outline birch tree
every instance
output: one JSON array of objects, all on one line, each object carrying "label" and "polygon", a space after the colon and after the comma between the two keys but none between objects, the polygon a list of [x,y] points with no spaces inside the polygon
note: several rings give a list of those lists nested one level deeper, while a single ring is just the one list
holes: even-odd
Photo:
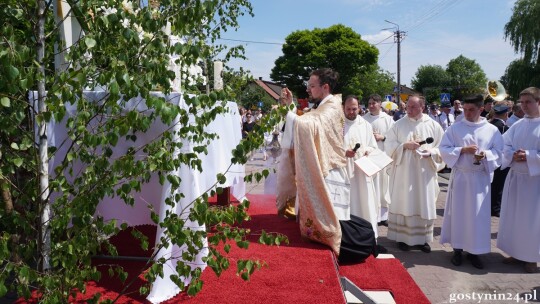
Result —
[{"label": "birch tree", "polygon": [[[176,63],[186,69],[196,65],[201,58],[209,58],[221,33],[227,29],[239,27],[238,17],[253,12],[249,0],[154,1],[152,6],[128,0],[47,1],[6,0],[0,10],[0,183],[3,207],[0,212],[0,298],[9,291],[28,298],[36,291],[43,303],[67,302],[74,289],[84,292],[86,280],[100,280],[102,275],[91,263],[91,257],[105,248],[108,254],[118,254],[108,239],[127,227],[94,215],[97,206],[105,197],[120,197],[125,204],[133,204],[134,196],[149,179],[152,172],[159,172],[162,182],[169,181],[176,190],[181,182],[174,172],[181,166],[189,166],[200,171],[201,165],[196,153],[177,153],[183,144],[172,139],[176,136],[193,141],[195,151],[203,153],[208,143],[219,135],[204,132],[204,127],[226,110],[224,100],[228,99],[228,89],[203,93],[197,90],[201,83],[189,73],[183,73],[181,82],[187,109],[171,103],[161,95],[150,94],[154,89],[168,95],[173,89],[172,82],[177,75],[169,69],[171,56],[178,55]],[[238,224],[249,218],[246,212],[248,202],[226,208],[211,208],[207,201],[216,189],[193,202],[193,211],[188,217],[205,225],[215,233],[196,233],[184,228],[184,220],[170,213],[161,223],[154,210],[151,214],[152,220],[169,231],[168,236],[173,244],[187,246],[186,260],[193,259],[203,238],[208,238],[210,253],[205,261],[218,275],[230,265],[225,252],[217,250],[220,244],[231,240],[244,249],[249,231],[238,228]],[[134,140],[137,133],[144,133],[156,120],[168,125],[178,121],[181,125],[176,135],[166,131],[152,143],[112,160],[110,156],[119,139]],[[233,162],[245,163],[247,153],[262,144],[263,132],[279,121],[280,109],[267,117],[264,125],[233,151]],[[66,153],[60,155],[56,146],[48,146],[47,127],[51,121],[65,122],[71,142]],[[194,278],[186,291],[193,295],[201,290],[200,271],[183,268],[179,275]],[[62,25],[69,21],[66,15],[76,19],[81,28],[80,34],[72,35],[70,44],[63,38]],[[257,261],[239,261],[238,273],[245,279],[262,264]],[[162,274],[163,261],[158,260],[153,263],[144,275],[149,283]],[[135,97],[146,99],[147,112],[125,108],[126,102]],[[85,100],[83,91],[105,88],[107,92],[100,101]],[[262,232],[261,243],[278,244],[285,238]],[[64,67],[55,69],[55,57],[63,53]],[[50,157],[62,158],[56,167],[50,168]],[[76,108],[75,115],[67,116],[66,108],[68,104]],[[150,246],[144,235],[138,235],[143,248]],[[172,195],[166,202],[173,205],[181,198]],[[83,164],[83,171],[74,171],[75,163]],[[121,268],[114,268],[115,272],[122,277],[126,274]],[[268,172],[259,172],[252,177],[260,179]],[[29,102],[29,95],[36,96],[37,103]],[[190,115],[195,117],[195,124],[188,124]],[[145,158],[135,157],[138,151],[144,152]],[[148,286],[142,286],[140,293],[148,293]],[[67,4],[60,13],[57,4]],[[181,282],[174,280],[183,289],[187,287]],[[171,36],[180,38],[171,44]]]}]

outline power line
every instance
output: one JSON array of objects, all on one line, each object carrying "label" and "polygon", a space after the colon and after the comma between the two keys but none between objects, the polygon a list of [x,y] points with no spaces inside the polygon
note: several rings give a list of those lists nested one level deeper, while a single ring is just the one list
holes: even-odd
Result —
[{"label": "power line", "polygon": [[391,34],[391,35],[377,43],[373,44],[374,46],[378,45],[392,37],[394,37],[394,33]]},{"label": "power line", "polygon": [[416,29],[430,20],[434,18],[442,13],[447,11],[452,7],[458,4],[461,0],[442,0],[426,12],[420,15],[423,16],[408,28],[408,31],[412,31],[412,30]]},{"label": "power line", "polygon": [[272,42],[256,41],[244,40],[232,39],[222,38],[218,38],[218,40],[231,41],[246,43],[261,44],[279,45],[284,45],[284,43],[276,43]]},{"label": "power line", "polygon": [[383,56],[379,58],[379,60],[383,60],[393,48],[394,47],[394,43],[393,42],[390,48],[388,48],[388,49]]}]

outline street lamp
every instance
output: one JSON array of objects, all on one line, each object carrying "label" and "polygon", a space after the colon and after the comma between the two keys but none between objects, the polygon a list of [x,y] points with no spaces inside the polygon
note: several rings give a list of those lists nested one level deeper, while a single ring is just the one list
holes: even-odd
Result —
[{"label": "street lamp", "polygon": [[405,32],[400,31],[399,26],[398,24],[387,20],[383,20],[386,22],[395,25],[397,29],[394,33],[395,42],[397,42],[397,90],[396,94],[397,96],[396,100],[398,105],[399,106],[401,102],[401,97],[400,72],[401,68],[400,59],[400,47],[401,41],[405,34]]}]

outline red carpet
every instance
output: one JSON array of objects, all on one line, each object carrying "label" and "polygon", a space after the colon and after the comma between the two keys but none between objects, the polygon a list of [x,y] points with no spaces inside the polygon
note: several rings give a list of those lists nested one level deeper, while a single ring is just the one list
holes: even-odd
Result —
[{"label": "red carpet", "polygon": [[[361,264],[340,266],[339,274],[336,271],[332,253],[327,247],[302,239],[296,222],[276,216],[275,195],[250,195],[251,206],[249,210],[252,220],[244,225],[252,231],[251,243],[248,250],[239,249],[234,246],[229,255],[231,267],[218,278],[209,267],[203,272],[202,277],[204,284],[202,291],[194,298],[181,293],[165,303],[171,304],[180,302],[195,303],[345,303],[339,280],[339,275],[346,277],[364,290],[388,290],[392,292],[397,303],[430,303],[397,259],[378,259],[370,258]],[[79,294],[71,303],[84,303],[98,292],[102,294],[102,299],[114,299],[121,291],[122,285],[119,279],[109,277],[107,264],[115,264],[123,266],[129,273],[128,281],[132,278],[136,278],[136,282],[128,290],[128,294],[122,296],[116,303],[147,303],[145,297],[138,295],[138,288],[145,283],[140,273],[145,270],[145,263],[140,261],[127,261],[94,259],[95,265],[102,265],[102,278],[100,282],[88,282],[86,295]],[[236,260],[242,258],[258,259],[266,262],[267,266],[253,274],[250,281],[246,282],[236,275]],[[119,255],[139,256],[148,256],[150,252],[144,252],[131,240],[128,232],[115,237],[112,241],[118,246]],[[277,247],[270,247],[256,243],[258,231],[264,230],[268,232],[278,232],[288,236],[290,244]],[[137,229],[149,237],[149,242],[153,243],[155,236],[155,226],[138,226]]]},{"label": "red carpet", "polygon": [[397,304],[421,304],[425,303],[429,304],[430,302],[403,266],[398,259],[376,259],[371,256],[363,263],[352,265],[341,265],[339,271],[341,276],[345,276],[361,289],[366,291],[373,290],[382,290],[391,291]]}]

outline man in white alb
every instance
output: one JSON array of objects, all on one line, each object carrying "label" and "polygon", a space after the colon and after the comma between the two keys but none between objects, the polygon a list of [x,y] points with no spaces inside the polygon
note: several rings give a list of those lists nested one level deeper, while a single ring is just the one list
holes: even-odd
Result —
[{"label": "man in white alb", "polygon": [[351,95],[346,97],[343,104],[343,108],[345,115],[344,142],[346,155],[348,163],[347,170],[350,178],[351,186],[351,214],[364,219],[370,222],[377,237],[378,210],[376,202],[375,190],[372,177],[368,176],[355,165],[354,161],[359,158],[372,152],[377,149],[377,145],[373,133],[371,125],[358,114],[359,106],[358,97]]},{"label": "man in white alb", "polygon": [[[393,125],[395,123],[392,117],[381,110],[381,106],[382,100],[381,96],[377,94],[374,94],[369,97],[368,104],[368,108],[369,112],[362,117],[372,125],[373,132],[378,148],[382,151],[386,151],[385,147],[386,133]],[[381,225],[388,226],[388,208],[390,204],[390,196],[388,190],[389,176],[387,170],[385,169],[373,176],[374,185],[376,192],[376,199],[378,211],[378,224]]]},{"label": "man in white alb", "polygon": [[450,178],[445,208],[440,242],[441,244],[450,243],[454,250],[451,262],[456,266],[462,265],[462,251],[468,252],[467,257],[475,268],[483,269],[483,263],[478,255],[491,252],[491,197],[490,190],[494,172],[500,165],[503,142],[502,136],[496,127],[480,116],[483,108],[483,96],[479,95],[463,99],[463,111],[464,119],[452,125],[446,130],[439,148],[442,157],[445,163],[451,168],[453,173]]},{"label": "man in white alb", "polygon": [[413,246],[427,253],[432,251],[429,244],[433,239],[433,227],[436,216],[436,201],[439,191],[437,172],[442,169],[444,165],[438,147],[442,139],[444,132],[439,124],[423,112],[425,105],[425,97],[418,95],[410,95],[406,107],[406,116],[396,122],[386,135],[386,153],[394,159],[390,169],[390,178],[389,189],[391,200],[388,223],[388,239],[397,241],[399,249],[406,251]]},{"label": "man in white alb", "polygon": [[502,169],[510,167],[505,183],[503,192],[497,242],[497,246],[510,256],[502,262],[507,263],[522,263],[527,273],[537,272],[537,262],[540,262],[540,125],[540,88],[530,87],[520,92],[519,101],[525,114],[523,118],[513,124],[503,136],[504,142]]}]

